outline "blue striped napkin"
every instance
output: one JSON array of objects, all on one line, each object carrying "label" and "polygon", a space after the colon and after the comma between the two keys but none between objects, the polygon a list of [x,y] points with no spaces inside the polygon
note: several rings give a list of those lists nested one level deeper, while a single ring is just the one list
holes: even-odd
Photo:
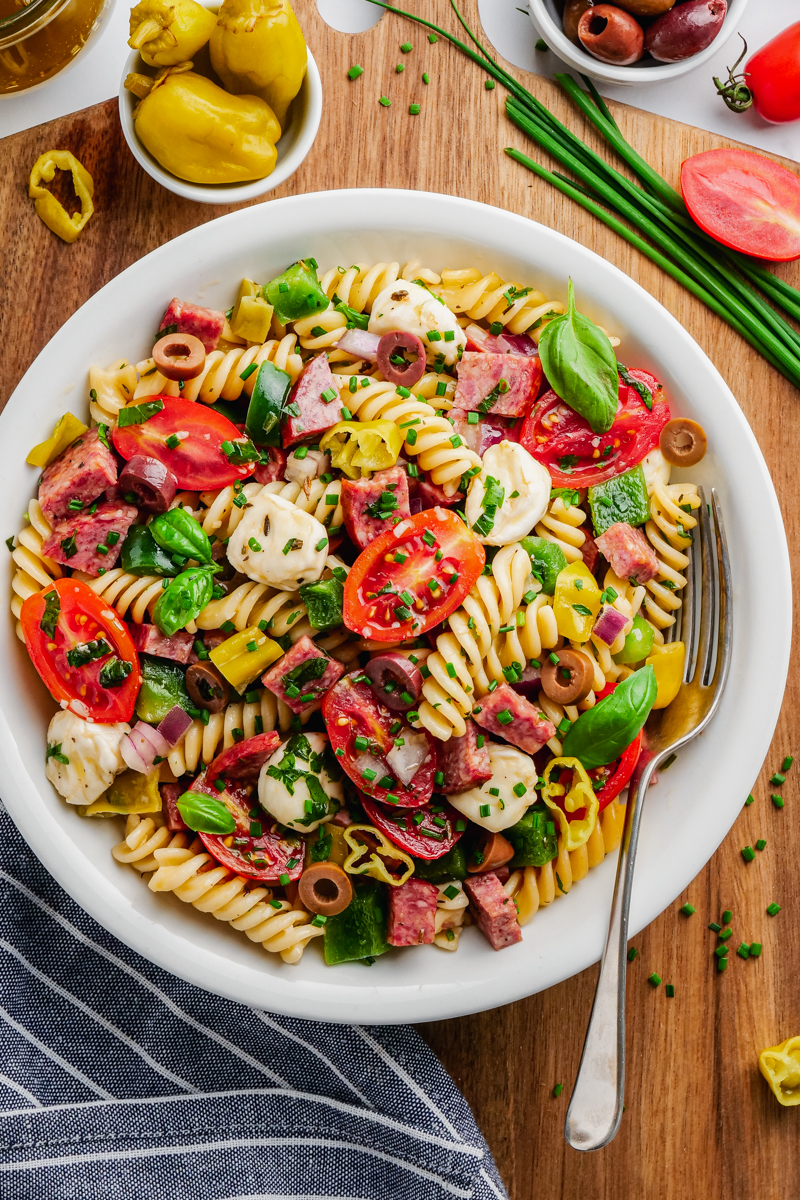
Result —
[{"label": "blue striped napkin", "polygon": [[0,1198],[6,1200],[127,1200],[153,1194],[169,1200],[350,1200],[443,1200],[447,1197],[505,1200],[506,1194],[490,1153],[463,1096],[416,1033],[408,1027],[356,1027],[301,1021],[238,1005],[191,986],[151,964],[113,938],[72,901],[36,859],[0,805]]}]

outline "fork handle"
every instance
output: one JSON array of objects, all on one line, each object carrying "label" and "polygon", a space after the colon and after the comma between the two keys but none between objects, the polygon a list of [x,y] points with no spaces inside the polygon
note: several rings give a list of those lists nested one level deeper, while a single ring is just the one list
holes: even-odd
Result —
[{"label": "fork handle", "polygon": [[625,1065],[625,1002],[628,922],[634,867],[644,796],[656,764],[655,757],[636,773],[629,789],[623,836],[618,863],[608,933],[592,1010],[576,1081],[565,1121],[565,1138],[574,1149],[585,1151],[598,1149],[612,1141],[618,1130],[623,1108]]}]

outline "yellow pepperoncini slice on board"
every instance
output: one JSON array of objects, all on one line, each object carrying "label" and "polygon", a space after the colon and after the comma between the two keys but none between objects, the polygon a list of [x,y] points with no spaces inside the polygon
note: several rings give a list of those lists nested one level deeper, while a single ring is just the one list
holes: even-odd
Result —
[{"label": "yellow pepperoncini slice on board", "polygon": [[396,464],[402,445],[402,433],[394,422],[388,420],[364,421],[340,421],[326,432],[320,443],[321,450],[330,454],[332,466],[341,470],[348,478],[356,479],[367,473],[390,467]]},{"label": "yellow pepperoncini slice on board", "polygon": [[89,428],[69,411],[58,420],[50,437],[35,446],[28,455],[26,460],[29,464],[43,469],[49,465],[69,446],[82,434]]},{"label": "yellow pepperoncini slice on board", "polygon": [[800,1036],[789,1038],[777,1046],[765,1049],[759,1056],[759,1065],[761,1072],[781,1105],[786,1106],[794,1106],[800,1104]]},{"label": "yellow pepperoncini slice on board", "polygon": [[[578,758],[562,757],[551,760],[545,769],[542,796],[546,804],[554,813],[558,821],[564,846],[568,852],[577,849],[588,841],[596,823],[599,804],[590,779]],[[572,771],[572,781],[568,792],[558,779],[564,770]],[[567,814],[585,809],[584,819],[569,821]],[[556,797],[564,797],[562,809],[556,802]],[[555,770],[559,771],[556,779],[551,778]]]},{"label": "yellow pepperoncini slice on board", "polygon": [[[383,833],[373,826],[352,824],[344,828],[344,839],[352,849],[344,863],[344,870],[350,874],[366,874],[391,886],[396,887],[406,882],[414,872],[414,864],[412,859],[388,840]],[[403,862],[405,870],[400,876],[391,875],[384,860]],[[377,844],[374,849],[370,844],[358,840],[356,836],[359,832],[369,835],[370,841],[374,840]]]},{"label": "yellow pepperoncini slice on board", "polygon": [[138,49],[144,61],[154,67],[172,66],[191,58],[208,42],[216,24],[216,14],[193,0],[174,0],[170,4],[164,0],[141,0],[130,12],[130,38],[128,44],[132,49]]},{"label": "yellow pepperoncini slice on board", "polygon": [[[71,152],[63,150],[50,150],[41,155],[32,169],[29,182],[29,196],[34,200],[36,213],[46,226],[64,241],[71,244],[76,240],[93,214],[93,178]],[[74,190],[81,204],[81,211],[70,216],[63,206],[49,190],[40,185],[52,182],[57,169],[71,172]]]}]

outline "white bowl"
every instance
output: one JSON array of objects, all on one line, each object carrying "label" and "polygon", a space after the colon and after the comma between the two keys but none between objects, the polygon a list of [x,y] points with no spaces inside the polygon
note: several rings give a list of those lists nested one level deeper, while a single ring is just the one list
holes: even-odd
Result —
[{"label": "white bowl", "polygon": [[[85,415],[89,365],[144,358],[153,345],[147,338],[172,295],[227,309],[243,276],[266,281],[297,258],[314,256],[321,265],[418,259],[433,269],[474,266],[541,289],[563,301],[571,275],[581,310],[622,338],[618,356],[628,366],[649,366],[662,381],[675,411],[700,421],[708,432],[709,452],[691,477],[718,488],[729,537],[734,586],[734,644],[730,678],[719,712],[704,735],[683,752],[648,797],[643,820],[631,916],[631,936],[656,917],[688,885],[730,829],[763,762],[779,712],[790,652],[792,600],[787,543],[770,476],[749,426],[722,378],[688,333],[652,296],[604,259],[564,236],[527,219],[463,199],[399,190],[369,189],[300,195],[242,209],[194,229],[146,256],[108,283],[60,328],[25,375],[0,416],[0,443],[5,447],[0,499],[8,533],[21,526],[27,498],[35,493],[38,471],[25,464],[25,455],[66,409]],[[369,968],[355,963],[328,969],[314,943],[297,966],[288,966],[222,923],[168,895],[151,893],[135,871],[113,860],[109,849],[121,837],[122,822],[82,819],[57,796],[44,774],[46,730],[56,706],[39,681],[9,618],[0,625],[0,794],[25,838],[69,894],[117,937],[159,965],[204,988],[242,1002],[301,1017],[347,1022],[420,1022],[492,1008],[550,986],[590,966],[602,952],[616,862],[612,855],[565,898],[537,914],[520,943],[495,954],[475,927],[466,930],[454,955],[430,946],[386,953]]]},{"label": "white bowl", "polygon": [[534,25],[546,43],[568,66],[596,80],[623,86],[649,86],[654,84],[668,82],[687,74],[704,65],[737,30],[749,0],[728,0],[728,12],[719,33],[709,47],[692,57],[676,63],[660,63],[649,56],[630,66],[617,66],[603,63],[575,44],[564,33],[557,0],[529,0],[529,12]]},{"label": "white bowl", "polygon": [[322,109],[322,88],[318,67],[309,49],[306,74],[301,88],[290,109],[291,120],[277,144],[277,160],[273,173],[261,179],[234,184],[204,185],[183,180],[163,168],[149,153],[136,135],[133,117],[138,98],[123,86],[128,74],[142,69],[143,64],[138,51],[133,51],[127,58],[120,85],[119,102],[120,119],[127,144],[138,163],[150,176],[168,190],[182,197],[202,203],[219,205],[236,204],[259,197],[279,186],[295,173],[311,149],[320,124]]}]

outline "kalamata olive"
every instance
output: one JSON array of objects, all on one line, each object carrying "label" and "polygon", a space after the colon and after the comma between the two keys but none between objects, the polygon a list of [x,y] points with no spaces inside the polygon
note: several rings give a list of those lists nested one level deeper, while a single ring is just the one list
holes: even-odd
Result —
[{"label": "kalamata olive", "polygon": [[167,378],[174,381],[185,381],[196,377],[202,370],[206,359],[205,347],[198,337],[188,334],[173,333],[162,337],[153,348],[152,356],[159,371]]},{"label": "kalamata olive", "polygon": [[468,872],[475,874],[486,874],[509,862],[513,858],[515,851],[510,842],[499,832],[490,833],[486,832],[477,845],[467,865]]},{"label": "kalamata olive", "polygon": [[563,27],[566,35],[576,46],[580,44],[577,30],[579,21],[584,12],[593,7],[595,0],[566,0],[563,15]]},{"label": "kalamata olive", "polygon": [[707,438],[703,427],[696,422],[686,418],[676,418],[669,421],[663,428],[660,435],[659,446],[662,454],[668,463],[677,466],[693,466],[704,457],[707,447]]},{"label": "kalamata olive", "polygon": [[227,556],[227,546],[221,541],[213,541],[212,546],[212,561],[221,566],[221,570],[214,575],[214,583],[222,588],[227,596],[242,584],[248,581],[248,577],[236,570],[230,562]]},{"label": "kalamata olive", "polygon": [[298,884],[298,898],[305,908],[313,913],[328,916],[336,915],[348,907],[352,899],[353,891],[350,879],[342,867],[330,862],[317,862],[309,865],[302,874]]},{"label": "kalamata olive", "polygon": [[[411,387],[419,381],[426,369],[426,353],[421,339],[415,335],[406,331],[396,330],[382,336],[377,350],[377,365],[385,380],[397,386]],[[411,361],[405,356],[410,353],[417,355],[416,360]]]},{"label": "kalamata olive", "polygon": [[211,713],[221,712],[227,705],[230,698],[230,686],[213,664],[202,662],[188,666],[185,679],[187,692],[195,705],[200,708],[205,708]]},{"label": "kalamata olive", "polygon": [[177,480],[170,470],[157,459],[144,455],[134,455],[126,464],[120,473],[118,483],[123,496],[130,493],[137,497],[136,504],[157,514],[166,512],[174,500],[177,490]]},{"label": "kalamata olive", "polygon": [[677,0],[616,0],[617,6],[638,18],[652,18],[657,17],[672,8]]},{"label": "kalamata olive", "polygon": [[629,65],[637,61],[642,57],[644,46],[644,32],[633,16],[612,5],[599,4],[584,12],[579,21],[577,30],[579,40],[584,49],[602,62],[620,66]]},{"label": "kalamata olive", "polygon": [[649,28],[645,36],[645,49],[657,60],[663,62],[678,62],[698,54],[712,43],[718,34],[727,13],[727,0],[687,0],[660,16]]},{"label": "kalamata olive", "polygon": [[555,703],[566,705],[576,704],[587,697],[592,688],[594,672],[593,664],[587,655],[573,649],[563,648],[557,652],[558,663],[553,663],[549,657],[543,664],[541,670],[541,684],[546,696]]},{"label": "kalamata olive", "polygon": [[415,707],[421,694],[422,684],[422,675],[417,667],[400,654],[390,651],[377,655],[370,659],[365,668],[365,673],[369,679],[369,686],[383,705],[397,711],[408,711]]}]

